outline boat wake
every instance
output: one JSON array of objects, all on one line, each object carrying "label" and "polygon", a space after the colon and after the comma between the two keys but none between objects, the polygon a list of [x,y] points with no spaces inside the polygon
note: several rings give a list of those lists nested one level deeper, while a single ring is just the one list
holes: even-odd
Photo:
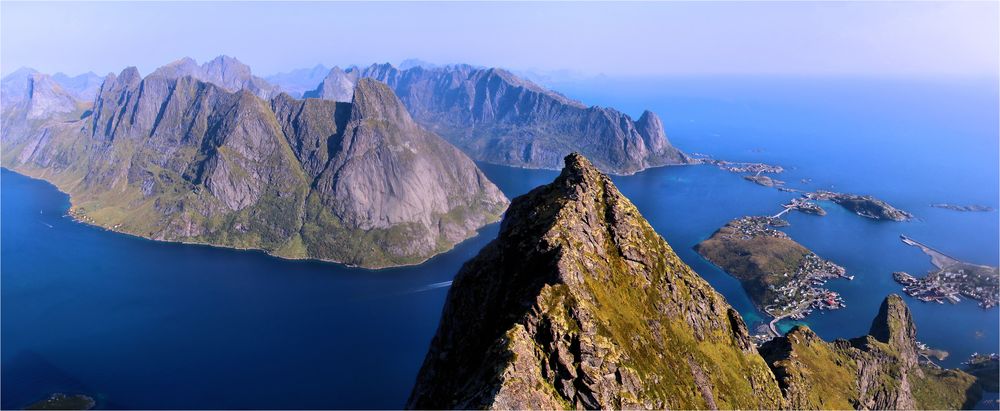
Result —
[{"label": "boat wake", "polygon": [[434,283],[414,289],[409,293],[418,293],[451,286],[452,281],[446,281]]}]

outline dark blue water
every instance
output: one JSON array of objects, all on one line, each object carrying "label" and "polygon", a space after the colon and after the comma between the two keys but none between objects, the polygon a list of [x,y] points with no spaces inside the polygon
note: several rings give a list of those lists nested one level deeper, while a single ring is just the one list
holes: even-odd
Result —
[{"label": "dark blue water", "polygon": [[[374,271],[351,269],[334,264],[282,260],[258,253],[151,241],[107,232],[63,218],[69,200],[49,185],[5,171],[0,176],[0,310],[0,371],[3,408],[24,406],[53,392],[84,392],[96,397],[105,408],[396,408],[403,405],[438,321],[447,288],[439,286],[496,234],[496,225],[485,228],[481,235],[420,266]],[[883,297],[900,289],[891,279],[891,271],[925,272],[932,267],[924,254],[899,242],[898,234],[907,234],[955,256],[976,263],[998,265],[998,213],[959,213],[927,207],[934,202],[999,206],[997,83],[749,78],[692,79],[608,80],[559,85],[558,89],[589,103],[620,107],[634,115],[647,106],[662,115],[672,141],[683,149],[729,159],[773,162],[791,169],[780,178],[795,186],[874,194],[919,216],[915,223],[870,222],[829,204],[827,217],[791,214],[788,232],[798,241],[847,268],[857,279],[832,281],[827,285],[843,294],[849,308],[808,318],[806,322],[825,338],[852,337],[865,333]],[[732,218],[750,214],[773,214],[791,195],[755,185],[712,167],[661,168],[614,180],[686,262],[713,284],[752,323],[762,319],[736,281],[698,257],[690,248]],[[925,304],[908,299],[919,328],[918,339],[953,353],[945,363],[954,366],[973,352],[998,352],[1000,310],[985,311],[968,302],[956,305]],[[551,180],[557,173],[481,165],[486,173],[511,197]]]}]

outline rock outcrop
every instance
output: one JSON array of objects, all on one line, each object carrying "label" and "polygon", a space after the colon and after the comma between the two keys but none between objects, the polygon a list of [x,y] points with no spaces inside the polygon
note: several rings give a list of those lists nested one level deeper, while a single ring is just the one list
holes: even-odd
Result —
[{"label": "rock outcrop", "polygon": [[792,409],[957,409],[970,407],[979,397],[979,388],[973,376],[960,371],[919,364],[916,343],[916,331],[909,310],[899,296],[891,295],[886,298],[872,324],[869,335],[849,340],[838,340],[831,343],[822,340],[806,326],[798,326],[782,337],[775,338],[761,347],[761,353],[772,367]]},{"label": "rock outcrop", "polygon": [[590,107],[500,69],[458,65],[427,68],[418,64],[402,71],[388,64],[377,64],[365,68],[333,69],[320,86],[306,96],[348,102],[350,85],[360,78],[374,78],[389,85],[400,97],[416,121],[447,139],[475,159],[492,163],[531,168],[560,168],[562,157],[571,152],[579,152],[591,159],[600,170],[615,174],[631,174],[650,167],[687,163],[689,158],[671,145],[664,132],[661,120],[653,112],[645,111],[636,122],[630,116],[610,108]]},{"label": "rock outcrop", "polygon": [[[111,229],[155,239],[259,249],[287,258],[314,258],[370,267],[417,263],[473,235],[480,226],[497,220],[507,205],[507,200],[466,155],[414,122],[389,88],[371,79],[357,83],[354,102],[340,103],[318,100],[297,100],[282,94],[267,102],[256,95],[251,83],[239,84],[241,70],[225,59],[217,59],[200,67],[181,61],[144,78],[133,67],[106,78],[89,110],[46,109],[46,118],[33,120],[31,108],[50,98],[32,81],[24,83],[32,92],[12,110],[4,109],[3,166],[50,181],[72,196],[72,213],[81,219]],[[234,91],[185,73],[193,68],[238,90]]]},{"label": "rock outcrop", "polygon": [[756,350],[740,315],[705,281],[685,265],[608,178],[583,157],[575,153],[566,158],[564,171],[555,181],[513,200],[496,239],[462,267],[449,292],[440,325],[409,401],[410,408],[486,408],[517,409],[594,408],[780,408],[784,403],[774,377]]}]

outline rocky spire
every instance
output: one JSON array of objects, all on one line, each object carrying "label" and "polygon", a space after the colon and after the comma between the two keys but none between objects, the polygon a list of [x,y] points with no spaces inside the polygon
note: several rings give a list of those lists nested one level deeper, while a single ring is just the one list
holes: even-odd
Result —
[{"label": "rocky spire", "polygon": [[891,294],[882,303],[878,313],[872,323],[869,334],[877,340],[890,345],[900,353],[902,359],[911,365],[916,365],[917,361],[916,344],[916,329],[910,311],[899,295]]}]

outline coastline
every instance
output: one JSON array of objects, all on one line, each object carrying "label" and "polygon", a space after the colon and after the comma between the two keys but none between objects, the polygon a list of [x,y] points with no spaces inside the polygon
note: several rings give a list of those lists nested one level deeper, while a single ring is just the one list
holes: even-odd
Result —
[{"label": "coastline", "polygon": [[308,261],[339,265],[344,267],[374,272],[396,268],[418,266],[426,263],[437,256],[450,252],[460,245],[480,235],[486,227],[499,223],[503,219],[503,214],[475,230],[475,233],[455,243],[448,248],[429,256],[418,262],[413,263],[381,266],[367,267],[335,260],[310,257],[297,258],[278,255],[268,250],[258,248],[229,246],[196,241],[168,240],[155,239],[136,234],[118,230],[85,221],[79,218],[71,212],[76,206],[72,195],[54,183],[43,178],[28,175],[4,166],[0,166],[2,170],[13,173],[26,178],[48,184],[67,197],[70,207],[63,211],[63,216],[77,223],[112,233],[153,242],[199,246],[248,252],[257,252],[273,258],[289,261]]}]

